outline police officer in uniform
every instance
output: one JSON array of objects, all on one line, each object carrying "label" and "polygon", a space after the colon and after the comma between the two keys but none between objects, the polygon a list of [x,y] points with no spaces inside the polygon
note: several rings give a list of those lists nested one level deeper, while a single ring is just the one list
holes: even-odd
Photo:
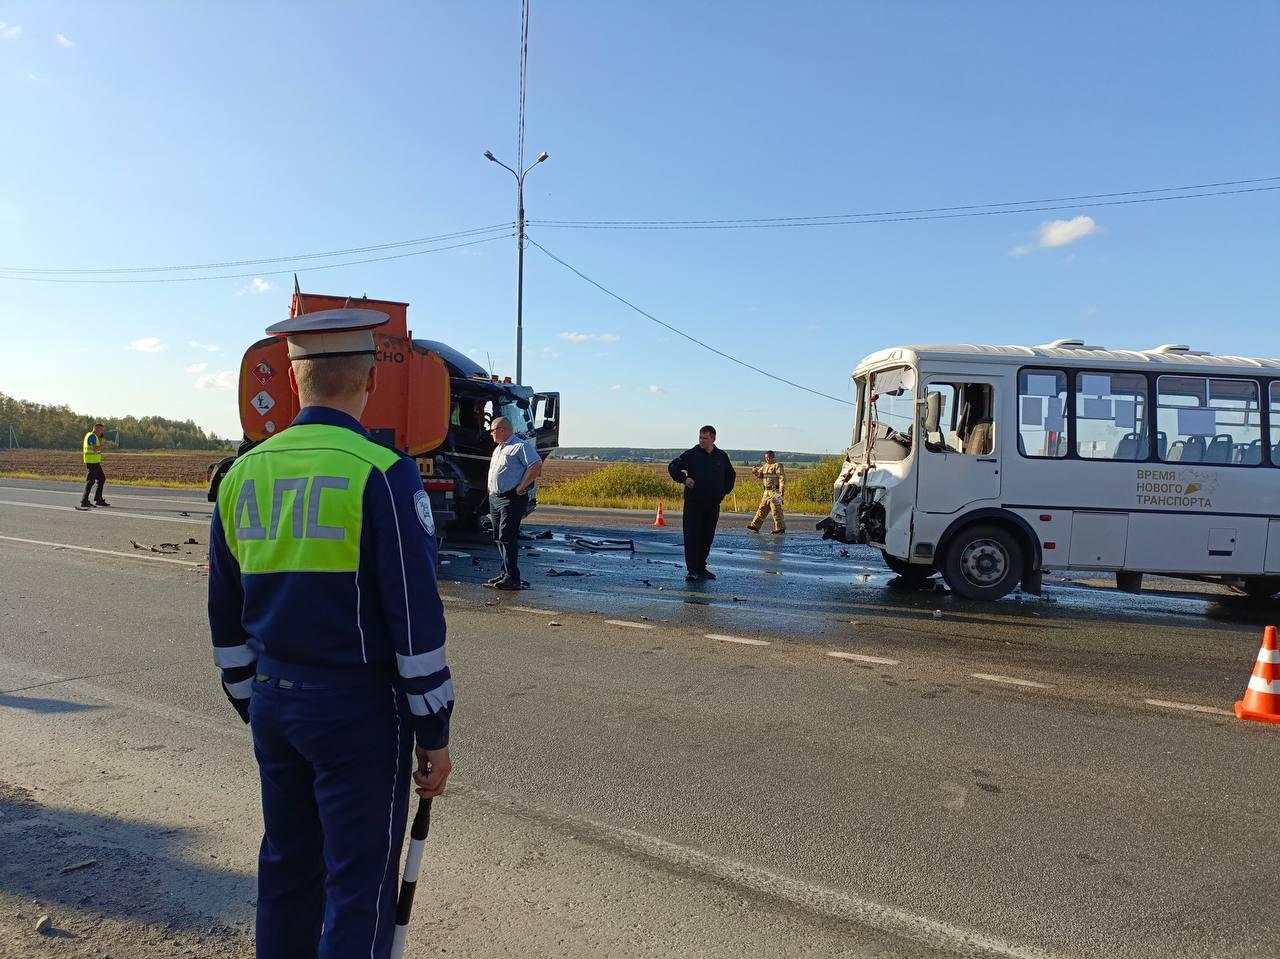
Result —
[{"label": "police officer in uniform", "polygon": [[771,512],[773,521],[773,534],[778,535],[785,533],[785,520],[782,508],[786,482],[785,471],[782,464],[775,462],[775,452],[771,450],[764,453],[765,463],[752,467],[753,474],[762,479],[763,489],[762,499],[757,511],[747,528],[754,532],[758,532],[767,513]]},{"label": "police officer in uniform", "polygon": [[304,315],[268,328],[268,334],[288,337],[289,379],[302,408],[292,424],[237,459],[220,487],[211,530],[208,607],[214,654],[228,699],[251,729],[261,782],[264,831],[259,860],[256,945],[259,959],[341,959],[388,956],[392,940],[400,851],[407,816],[411,758],[416,745],[418,767],[412,778],[419,796],[440,795],[451,768],[447,746],[454,694],[444,649],[445,619],[437,588],[434,519],[414,461],[373,441],[358,422],[375,382],[373,332],[389,318],[373,310],[345,309]]},{"label": "police officer in uniform", "polygon": [[[102,466],[102,438],[106,429],[102,423],[95,423],[90,432],[85,434],[82,445],[82,455],[87,473],[84,490],[79,510],[88,510],[94,506],[109,507],[110,505],[103,497],[103,489],[106,478]],[[92,505],[89,498],[90,493],[96,482],[96,494]]]}]

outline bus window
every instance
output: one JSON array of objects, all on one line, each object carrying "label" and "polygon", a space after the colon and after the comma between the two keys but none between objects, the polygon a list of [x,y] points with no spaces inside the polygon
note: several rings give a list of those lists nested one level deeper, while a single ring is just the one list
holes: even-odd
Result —
[{"label": "bus window", "polygon": [[1271,462],[1276,465],[1280,465],[1280,380],[1270,384],[1270,401],[1271,421],[1270,432]]},{"label": "bus window", "polygon": [[1064,457],[1067,453],[1065,409],[1067,394],[1067,378],[1063,372],[1043,369],[1023,369],[1019,375],[1019,432],[1018,436],[1019,452],[1026,457]]},{"label": "bus window", "polygon": [[1149,452],[1149,439],[1146,426],[1147,406],[1147,380],[1141,373],[1078,372],[1076,380],[1076,424],[1075,441],[1078,455],[1085,459],[1146,460]]},{"label": "bus window", "polygon": [[[926,447],[934,452],[960,453],[978,456],[990,456],[995,450],[994,392],[991,384],[930,382],[921,407],[921,429],[926,440]],[[937,430],[932,430],[933,409],[937,407]]]},{"label": "bus window", "polygon": [[1258,385],[1252,381],[1183,376],[1161,376],[1158,381],[1157,425],[1162,448],[1167,435],[1167,449],[1161,449],[1161,458],[1168,462],[1253,465],[1262,462],[1262,446]]},{"label": "bus window", "polygon": [[912,436],[915,417],[915,375],[913,369],[899,368],[875,373],[873,380],[873,421],[883,429],[887,428],[900,434]]}]

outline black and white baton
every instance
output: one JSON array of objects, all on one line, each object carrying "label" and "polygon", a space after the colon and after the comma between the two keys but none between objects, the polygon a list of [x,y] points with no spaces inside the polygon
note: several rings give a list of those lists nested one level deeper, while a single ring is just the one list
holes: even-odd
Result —
[{"label": "black and white baton", "polygon": [[392,959],[403,959],[406,940],[425,843],[430,829],[431,798],[421,798],[410,831],[410,842],[396,908],[396,923],[390,955]]}]

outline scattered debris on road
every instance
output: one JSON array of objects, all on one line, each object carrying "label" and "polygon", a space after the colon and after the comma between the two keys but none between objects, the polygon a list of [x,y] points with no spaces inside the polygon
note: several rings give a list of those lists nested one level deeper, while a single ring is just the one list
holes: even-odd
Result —
[{"label": "scattered debris on road", "polygon": [[181,551],[178,544],[174,543],[163,543],[152,545],[147,545],[141,544],[136,541],[130,540],[131,544],[135,550],[150,551],[155,553],[168,554],[175,554]]},{"label": "scattered debris on road", "polygon": [[571,569],[559,570],[553,568],[547,571],[546,576],[551,577],[577,577],[591,575],[580,571]]},{"label": "scattered debris on road", "polygon": [[63,867],[59,872],[64,875],[76,872],[88,868],[97,864],[97,859],[90,859],[74,863]]},{"label": "scattered debris on road", "polygon": [[35,931],[40,934],[44,934],[50,931],[52,927],[52,921],[50,916],[46,914],[40,916],[37,920],[35,927]]},{"label": "scattered debris on road", "polygon": [[628,539],[592,539],[584,537],[575,537],[572,541],[575,546],[594,551],[605,551],[610,550],[635,552],[634,540]]}]

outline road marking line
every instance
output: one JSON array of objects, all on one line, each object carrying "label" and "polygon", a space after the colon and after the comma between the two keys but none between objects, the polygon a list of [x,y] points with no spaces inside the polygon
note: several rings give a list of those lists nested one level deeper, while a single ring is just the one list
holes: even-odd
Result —
[{"label": "road marking line", "polygon": [[1143,702],[1150,705],[1187,711],[1231,717],[1235,716],[1234,712],[1220,708],[1207,706],[1154,699],[1144,699]]},{"label": "road marking line", "polygon": [[72,550],[139,560],[171,563],[191,568],[205,565],[189,560],[181,560],[138,553],[125,553],[117,551],[60,543],[44,541],[8,536],[0,536],[0,540]]},{"label": "road marking line", "polygon": [[973,678],[994,682],[1025,687],[1045,689],[1053,688],[1052,684],[1046,684],[1023,679],[995,674],[975,673],[969,675]]},{"label": "road marking line", "polygon": [[[210,520],[146,514],[129,513],[110,508],[95,508],[91,511],[97,515],[105,515],[114,517],[200,526],[207,529],[210,525]],[[0,505],[37,509],[74,512],[80,512],[76,507],[14,501],[0,500]]]},{"label": "road marking line", "polygon": [[826,654],[830,657],[840,659],[863,662],[882,665],[893,666],[899,665],[900,661],[892,659],[839,651],[831,651]]},{"label": "road marking line", "polygon": [[655,628],[652,624],[620,620],[610,619],[604,621],[608,624],[623,627],[648,630]]},{"label": "road marking line", "polygon": [[[205,498],[197,499],[184,499],[155,496],[136,495],[120,492],[121,488],[118,484],[112,487],[112,498],[135,500],[154,503],[171,503],[202,507],[211,511],[214,505]],[[78,483],[73,490],[58,490],[16,486],[0,483],[0,488],[17,492],[42,493],[47,495],[64,496],[75,492],[79,487]]]},{"label": "road marking line", "polygon": [[542,615],[559,615],[556,611],[518,605],[506,607],[510,610],[524,612]]},{"label": "road marking line", "polygon": [[462,782],[457,785],[459,794],[482,802],[491,808],[549,828],[558,833],[589,838],[679,871],[712,878],[736,890],[749,890],[770,900],[779,899],[821,916],[866,927],[907,939],[931,950],[987,959],[1047,959],[1051,955],[1033,947],[1016,945],[976,929],[959,926],[851,895],[845,891],[784,876],[732,858],[718,856],[693,847],[680,845],[658,837],[585,818],[560,813],[532,804],[512,803],[510,798]]},{"label": "road marking line", "polygon": [[770,642],[762,640],[719,634],[704,634],[705,638],[717,641],[738,644],[756,646],[769,646]]}]

